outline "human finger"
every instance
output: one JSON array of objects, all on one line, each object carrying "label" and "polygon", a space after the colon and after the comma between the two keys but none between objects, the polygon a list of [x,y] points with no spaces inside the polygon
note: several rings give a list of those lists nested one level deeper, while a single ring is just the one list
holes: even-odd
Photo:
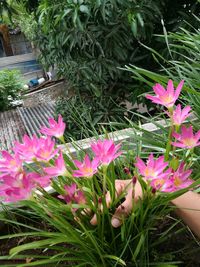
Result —
[{"label": "human finger", "polygon": [[[126,184],[125,181],[121,180],[116,180],[115,183],[115,197],[121,196],[120,195],[125,189]],[[106,204],[107,208],[109,208],[111,204],[112,201],[110,192],[109,190],[106,194],[105,201],[106,199]],[[95,213],[90,221],[91,224],[93,225],[97,225],[97,217]],[[101,203],[100,207],[100,211],[103,212],[103,206]]]},{"label": "human finger", "polygon": [[111,220],[111,223],[114,228],[115,228],[119,227],[122,223],[123,219],[129,215],[132,210],[133,204],[133,188],[129,188],[126,197],[125,195],[125,200],[116,210]]}]

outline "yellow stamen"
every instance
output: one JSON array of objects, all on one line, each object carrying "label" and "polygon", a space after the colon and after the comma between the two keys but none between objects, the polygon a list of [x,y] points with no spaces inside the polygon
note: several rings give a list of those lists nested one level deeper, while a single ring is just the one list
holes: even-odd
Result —
[{"label": "yellow stamen", "polygon": [[151,176],[151,177],[156,175],[155,171],[151,168],[149,168],[147,167],[144,171],[145,176]]},{"label": "yellow stamen", "polygon": [[183,140],[183,143],[188,146],[194,146],[196,144],[196,140],[192,138],[187,138]]},{"label": "yellow stamen", "polygon": [[183,183],[182,182],[180,178],[181,177],[175,177],[174,181],[174,185],[178,187],[179,186]]}]

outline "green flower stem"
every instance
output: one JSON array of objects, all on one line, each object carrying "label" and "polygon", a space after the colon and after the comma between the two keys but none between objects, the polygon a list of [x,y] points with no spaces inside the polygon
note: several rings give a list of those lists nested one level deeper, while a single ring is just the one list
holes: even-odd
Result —
[{"label": "green flower stem", "polygon": [[172,134],[174,129],[173,120],[172,115],[173,117],[173,108],[170,108],[168,109],[169,111],[171,122],[171,123],[168,136],[168,141],[166,146],[165,159],[167,161],[169,160],[169,156],[171,149],[172,145],[171,147],[172,138]]},{"label": "green flower stem", "polygon": [[[180,128],[180,125],[175,125],[175,129],[176,133],[178,133]],[[174,155],[176,148],[174,145],[172,150],[173,152],[173,157],[176,157]]]},{"label": "green flower stem", "polygon": [[58,138],[65,146],[66,149],[69,155],[73,160],[74,158],[74,157],[72,153],[71,152],[69,147],[65,141],[64,136],[63,136],[59,138]]},{"label": "green flower stem", "polygon": [[105,195],[107,191],[107,168],[108,166],[107,165],[103,165],[102,167],[103,171],[103,195]]}]

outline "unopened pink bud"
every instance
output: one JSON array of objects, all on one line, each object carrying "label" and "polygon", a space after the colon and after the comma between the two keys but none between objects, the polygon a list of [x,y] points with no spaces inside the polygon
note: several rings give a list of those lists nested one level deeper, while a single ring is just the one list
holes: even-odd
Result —
[{"label": "unopened pink bud", "polygon": [[137,178],[135,176],[132,178],[132,182],[134,186],[135,185],[137,181]]},{"label": "unopened pink bud", "polygon": [[152,194],[155,194],[156,192],[156,188],[152,188]]},{"label": "unopened pink bud", "polygon": [[100,204],[102,204],[102,199],[103,198],[99,197],[98,202]]},{"label": "unopened pink bud", "polygon": [[130,174],[130,169],[128,167],[124,167],[124,173],[126,174]]}]

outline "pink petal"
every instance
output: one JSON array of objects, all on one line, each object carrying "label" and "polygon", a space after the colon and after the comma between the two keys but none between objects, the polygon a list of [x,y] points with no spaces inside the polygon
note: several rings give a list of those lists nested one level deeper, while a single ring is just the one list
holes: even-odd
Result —
[{"label": "pink petal", "polygon": [[84,159],[85,166],[90,168],[91,166],[91,164],[89,156],[88,157],[87,153]]},{"label": "pink petal", "polygon": [[184,82],[184,80],[182,80],[178,85],[175,92],[175,98],[177,99],[178,98],[183,86]]},{"label": "pink petal", "polygon": [[157,96],[158,95],[162,95],[166,93],[166,91],[164,87],[160,84],[157,83],[154,87],[153,85],[153,89]]},{"label": "pink petal", "polygon": [[167,89],[167,93],[172,96],[174,96],[174,88],[173,81],[171,80],[168,81]]},{"label": "pink petal", "polygon": [[174,142],[170,143],[174,146],[182,148],[186,148],[187,146],[182,143]]}]

